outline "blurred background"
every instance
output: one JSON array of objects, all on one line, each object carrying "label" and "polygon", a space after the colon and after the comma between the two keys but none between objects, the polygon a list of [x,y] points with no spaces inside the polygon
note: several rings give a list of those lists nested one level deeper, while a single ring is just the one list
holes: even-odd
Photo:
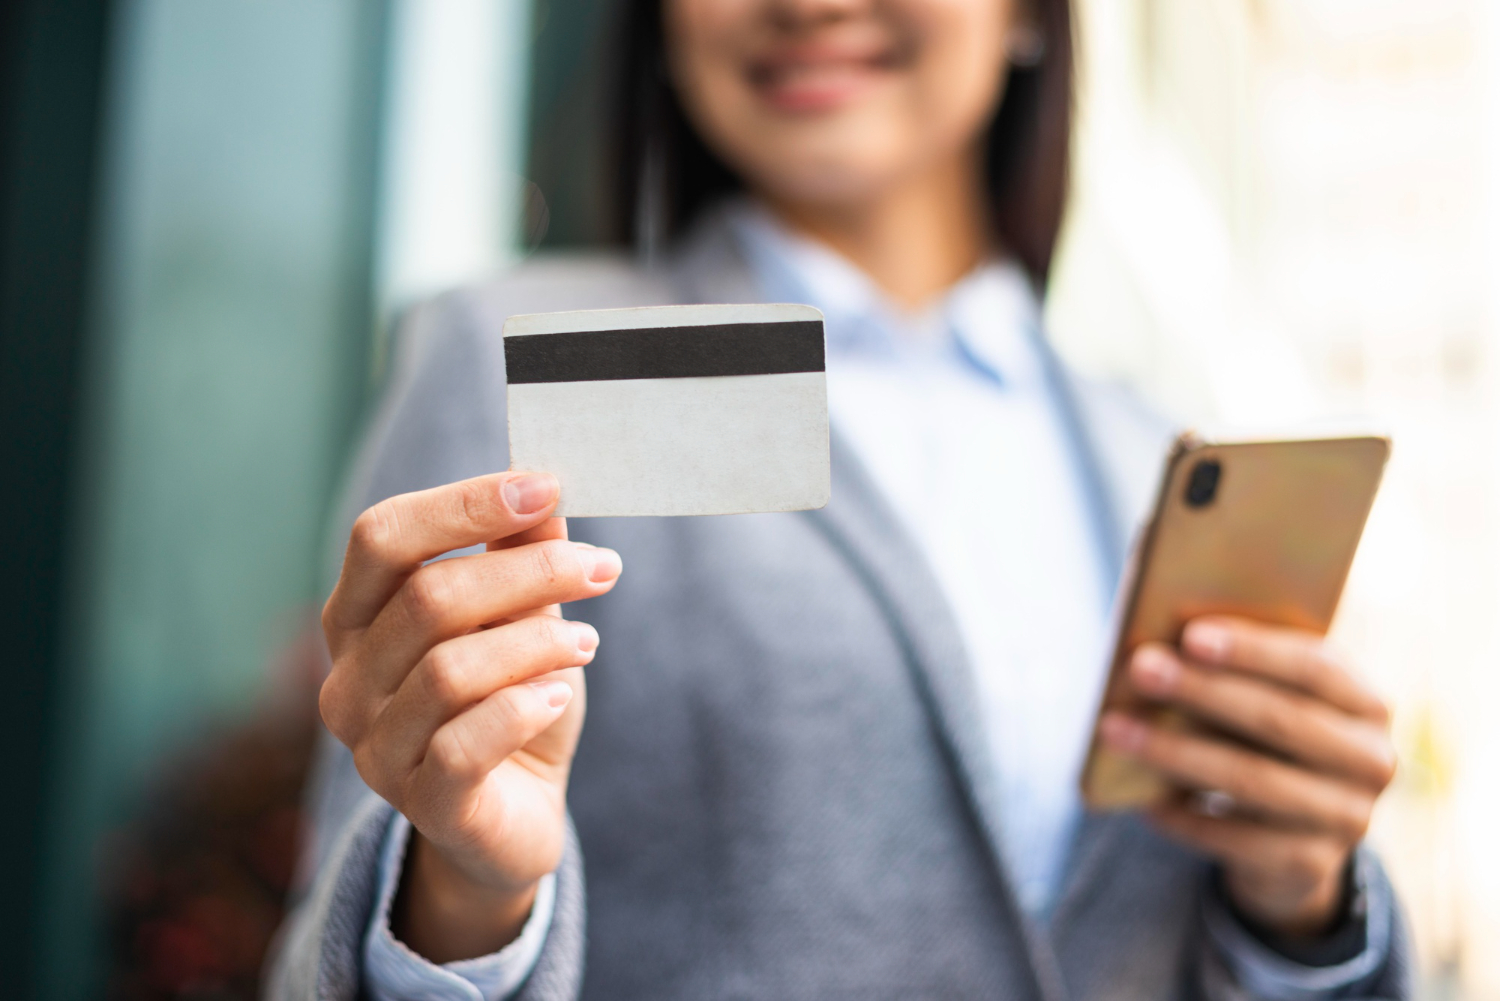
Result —
[{"label": "blurred background", "polygon": [[[381,378],[387,333],[406,304],[535,254],[597,240],[599,57],[613,5],[601,0],[18,0],[0,10],[0,454],[6,670],[0,730],[10,809],[0,834],[0,962],[21,997],[247,997],[289,882],[320,654],[310,631],[338,547],[327,528],[349,447]],[[1358,424],[1391,432],[1396,450],[1335,629],[1393,703],[1404,766],[1373,831],[1415,922],[1427,998],[1500,999],[1500,726],[1500,187],[1500,6],[1483,0],[1078,0],[1082,54],[1076,189],[1047,309],[1053,337],[1075,365],[1128,383],[1183,422],[1259,430]]]}]

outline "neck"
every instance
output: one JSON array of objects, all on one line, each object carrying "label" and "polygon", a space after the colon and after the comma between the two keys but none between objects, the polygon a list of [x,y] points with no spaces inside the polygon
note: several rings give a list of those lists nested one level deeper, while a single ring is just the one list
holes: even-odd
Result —
[{"label": "neck", "polygon": [[987,213],[977,154],[960,157],[908,182],[896,185],[872,198],[836,204],[811,204],[762,195],[773,211],[789,226],[833,248],[865,272],[895,303],[910,309],[919,308],[955,284],[978,264],[988,249]]}]

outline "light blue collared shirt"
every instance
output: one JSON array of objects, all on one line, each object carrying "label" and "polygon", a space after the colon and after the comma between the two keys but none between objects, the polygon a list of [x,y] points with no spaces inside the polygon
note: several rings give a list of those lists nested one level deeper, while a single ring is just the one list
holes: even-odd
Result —
[{"label": "light blue collared shirt", "polygon": [[517,939],[498,952],[487,956],[440,965],[426,960],[395,938],[391,930],[390,914],[412,829],[405,817],[397,813],[382,845],[377,900],[365,937],[363,970],[366,992],[373,1001],[409,1001],[414,998],[435,1001],[500,1001],[515,994],[530,974],[540,956],[551,922],[555,900],[555,876],[548,874],[539,884],[532,912]]}]

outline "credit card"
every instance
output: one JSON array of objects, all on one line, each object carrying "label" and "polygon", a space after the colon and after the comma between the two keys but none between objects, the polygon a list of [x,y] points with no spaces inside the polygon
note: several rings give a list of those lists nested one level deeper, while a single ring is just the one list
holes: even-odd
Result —
[{"label": "credit card", "polygon": [[825,506],[831,493],[823,315],[811,306],[788,304],[666,306],[521,315],[508,318],[503,329],[511,468],[550,472],[561,482],[557,514],[570,517],[703,515],[802,510]]}]

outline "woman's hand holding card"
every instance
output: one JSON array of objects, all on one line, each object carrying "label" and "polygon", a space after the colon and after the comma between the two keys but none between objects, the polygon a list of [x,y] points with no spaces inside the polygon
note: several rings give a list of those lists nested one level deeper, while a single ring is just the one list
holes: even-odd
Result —
[{"label": "woman's hand holding card", "polygon": [[[362,513],[354,525],[340,579],[324,610],[323,625],[334,663],[319,700],[328,729],[350,748],[363,781],[410,819],[415,829],[392,922],[397,936],[426,958],[440,963],[492,953],[518,935],[530,911],[539,879],[558,866],[566,832],[566,785],[584,714],[583,666],[592,660],[600,638],[590,625],[561,619],[558,604],[597,596],[612,588],[622,569],[616,552],[568,541],[564,520],[550,517],[559,495],[553,476],[508,471],[388,499]],[[484,553],[438,560],[445,553],[486,543]]]}]

